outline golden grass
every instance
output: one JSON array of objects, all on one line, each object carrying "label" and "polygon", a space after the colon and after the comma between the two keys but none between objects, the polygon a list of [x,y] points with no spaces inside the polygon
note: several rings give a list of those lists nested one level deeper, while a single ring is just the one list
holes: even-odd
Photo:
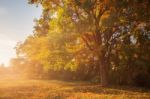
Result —
[{"label": "golden grass", "polygon": [[2,80],[4,81],[0,81],[0,99],[150,99],[150,91],[144,90],[139,88],[127,87],[110,87],[106,88],[99,86],[101,85],[96,85],[88,83],[82,82],[68,82],[58,81],[50,80],[52,81],[47,80],[43,81],[45,80]]}]

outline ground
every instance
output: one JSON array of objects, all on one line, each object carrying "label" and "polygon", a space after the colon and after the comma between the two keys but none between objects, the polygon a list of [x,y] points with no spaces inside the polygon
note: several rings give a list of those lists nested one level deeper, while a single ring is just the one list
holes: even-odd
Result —
[{"label": "ground", "polygon": [[98,84],[92,84],[85,82],[69,82],[50,80],[2,80],[4,81],[0,81],[0,99],[150,99],[150,91],[145,89],[132,87],[108,87],[106,88],[102,87]]}]

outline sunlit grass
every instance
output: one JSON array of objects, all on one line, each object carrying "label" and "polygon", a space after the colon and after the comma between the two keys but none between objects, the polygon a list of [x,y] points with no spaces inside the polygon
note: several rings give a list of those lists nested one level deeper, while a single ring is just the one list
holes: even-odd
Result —
[{"label": "sunlit grass", "polygon": [[142,90],[144,89],[125,87],[110,87],[106,88],[102,87],[99,85],[95,85],[83,82],[69,82],[57,81],[53,81],[31,80],[7,80],[3,81],[0,81],[0,99],[150,99],[150,91]]}]

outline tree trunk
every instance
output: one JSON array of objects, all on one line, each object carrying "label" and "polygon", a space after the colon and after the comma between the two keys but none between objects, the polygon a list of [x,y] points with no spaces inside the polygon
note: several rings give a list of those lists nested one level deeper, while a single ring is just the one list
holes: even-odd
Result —
[{"label": "tree trunk", "polygon": [[101,59],[103,60],[100,60],[100,75],[101,85],[103,86],[107,86],[108,84],[108,62],[107,64],[105,59]]}]

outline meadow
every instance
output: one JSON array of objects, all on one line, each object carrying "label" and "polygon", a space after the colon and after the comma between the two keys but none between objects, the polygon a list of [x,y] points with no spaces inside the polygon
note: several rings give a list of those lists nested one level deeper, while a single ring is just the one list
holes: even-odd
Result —
[{"label": "meadow", "polygon": [[120,86],[103,87],[98,84],[92,84],[88,82],[70,82],[51,80],[1,80],[0,83],[0,99],[150,99],[150,90],[141,88],[125,86],[120,87]]}]

